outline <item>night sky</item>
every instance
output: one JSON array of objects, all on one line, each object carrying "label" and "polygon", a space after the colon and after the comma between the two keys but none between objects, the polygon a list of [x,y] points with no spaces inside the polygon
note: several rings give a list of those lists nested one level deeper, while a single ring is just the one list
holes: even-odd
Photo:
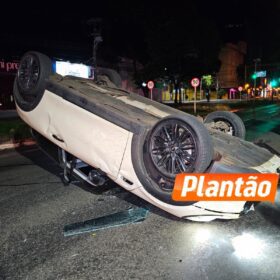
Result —
[{"label": "night sky", "polygon": [[[41,51],[53,57],[58,57],[84,61],[91,57],[91,46],[90,29],[86,22],[91,18],[102,17],[102,36],[104,41],[100,46],[99,55],[106,59],[111,60],[120,55],[134,58],[145,64],[151,59],[152,55],[149,45],[152,27],[163,25],[167,22],[173,21],[174,37],[187,36],[192,37],[191,30],[194,20],[207,20],[206,25],[211,25],[219,38],[219,43],[234,42],[245,40],[248,44],[248,60],[258,57],[262,57],[263,61],[280,61],[280,0],[254,1],[196,1],[170,1],[166,4],[161,1],[94,1],[86,2],[78,1],[74,3],[58,1],[54,2],[44,1],[24,1],[18,2],[10,1],[1,12],[0,25],[1,44],[0,49],[0,57],[19,57],[26,51],[31,49]],[[187,34],[181,35],[185,24]],[[199,43],[203,42],[207,45],[208,38],[204,38]]]}]

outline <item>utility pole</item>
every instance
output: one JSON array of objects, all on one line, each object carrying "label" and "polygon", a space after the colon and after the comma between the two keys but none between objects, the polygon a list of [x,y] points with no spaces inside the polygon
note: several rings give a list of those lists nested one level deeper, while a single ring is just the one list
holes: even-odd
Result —
[{"label": "utility pole", "polygon": [[219,84],[218,77],[216,74],[216,91],[217,99],[219,99]]},{"label": "utility pole", "polygon": [[257,63],[258,63],[262,60],[260,58],[256,58],[253,60],[255,64],[254,65],[255,69],[254,67],[254,73],[255,77],[254,82],[254,99],[255,101],[256,89],[256,82],[257,76],[256,78],[257,67]]},{"label": "utility pole", "polygon": [[96,72],[97,66],[97,51],[99,43],[100,43],[104,40],[103,39],[101,35],[101,29],[102,19],[98,18],[92,18],[87,21],[87,23],[90,27],[91,25],[92,30],[90,34],[90,35],[93,39],[92,61],[92,63],[94,71],[94,78],[96,81],[97,77],[97,70]]},{"label": "utility pole", "polygon": [[202,89],[203,75],[200,80],[200,100],[202,100]]},{"label": "utility pole", "polygon": [[246,85],[247,81],[247,66],[245,63],[244,68],[244,85]]}]

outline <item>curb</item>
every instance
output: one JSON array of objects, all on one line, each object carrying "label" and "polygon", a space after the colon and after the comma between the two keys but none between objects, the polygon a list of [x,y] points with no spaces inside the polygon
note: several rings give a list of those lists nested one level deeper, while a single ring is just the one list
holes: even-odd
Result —
[{"label": "curb", "polygon": [[10,142],[8,142],[0,144],[0,151],[6,150],[13,149],[21,147],[31,146],[36,145],[36,142],[35,141],[30,139],[25,139],[27,140],[23,140],[19,142],[14,143]]}]

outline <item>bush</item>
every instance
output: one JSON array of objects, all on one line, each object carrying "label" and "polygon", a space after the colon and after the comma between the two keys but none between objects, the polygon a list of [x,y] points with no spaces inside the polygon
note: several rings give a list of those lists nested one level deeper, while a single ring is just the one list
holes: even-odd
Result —
[{"label": "bush", "polygon": [[22,121],[18,119],[14,119],[10,120],[1,120],[0,123],[0,143],[6,142],[8,141],[19,142],[25,139],[30,138],[31,138],[31,135],[29,127]]},{"label": "bush", "polygon": [[224,89],[219,89],[217,94],[217,98],[219,99],[223,99],[222,98],[226,93],[227,95],[227,91]]}]

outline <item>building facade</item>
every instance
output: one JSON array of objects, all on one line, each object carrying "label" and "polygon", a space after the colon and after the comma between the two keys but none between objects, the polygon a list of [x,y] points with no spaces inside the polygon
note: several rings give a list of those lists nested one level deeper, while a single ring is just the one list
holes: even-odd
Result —
[{"label": "building facade", "polygon": [[13,84],[17,69],[18,69],[19,63],[18,61],[10,61],[2,59],[0,59],[0,110],[14,109],[15,107],[13,96]]},{"label": "building facade", "polygon": [[237,44],[229,43],[226,44],[221,50],[219,56],[219,58],[221,62],[221,66],[217,76],[218,76],[218,79],[220,88],[237,88],[240,84],[237,71],[238,66],[244,64],[245,56],[247,51],[247,47],[246,43],[242,41]]}]

